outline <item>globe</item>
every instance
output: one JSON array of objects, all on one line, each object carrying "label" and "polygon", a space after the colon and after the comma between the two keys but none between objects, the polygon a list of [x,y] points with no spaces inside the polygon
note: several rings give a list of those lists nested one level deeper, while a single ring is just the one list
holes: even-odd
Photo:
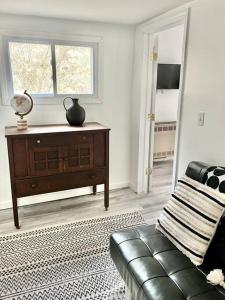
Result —
[{"label": "globe", "polygon": [[26,91],[25,90],[24,94],[18,94],[14,95],[14,96],[11,100],[11,106],[14,110],[16,114],[17,115],[18,115],[22,118],[23,116],[28,114],[32,109],[33,107],[33,103],[32,99],[30,95],[26,93]]}]

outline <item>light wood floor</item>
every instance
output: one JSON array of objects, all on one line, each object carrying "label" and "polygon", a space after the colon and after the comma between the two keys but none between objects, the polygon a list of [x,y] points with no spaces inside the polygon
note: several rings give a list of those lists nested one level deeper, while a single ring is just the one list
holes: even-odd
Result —
[{"label": "light wood floor", "polygon": [[159,188],[163,186],[172,186],[172,182],[173,164],[173,160],[171,159],[167,160],[159,161],[154,161],[153,165],[152,188],[154,190]]},{"label": "light wood floor", "polygon": [[[155,223],[156,219],[160,215],[162,208],[169,199],[171,191],[171,177],[169,164],[159,164],[155,170],[155,180],[153,183],[153,189],[151,193],[147,195],[138,195],[128,188],[116,190],[110,192],[110,206],[108,211],[104,211],[103,200],[103,193],[97,193],[97,195],[90,195],[67,199],[37,204],[28,206],[20,207],[19,210],[20,223],[21,227],[20,231],[25,230],[35,229],[43,226],[54,225],[58,223],[63,223],[75,221],[87,218],[92,218],[102,216],[112,215],[118,213],[125,213],[129,211],[140,210],[147,223],[151,224]],[[15,229],[13,223],[12,210],[10,209],[0,211],[0,234],[18,232],[19,230]]]}]

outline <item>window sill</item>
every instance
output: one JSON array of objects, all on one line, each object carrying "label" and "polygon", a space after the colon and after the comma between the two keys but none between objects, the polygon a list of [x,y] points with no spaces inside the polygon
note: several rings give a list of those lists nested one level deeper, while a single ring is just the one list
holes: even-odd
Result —
[{"label": "window sill", "polygon": [[[32,96],[32,100],[33,98],[34,105],[63,105],[63,101],[66,96],[59,97],[38,97]],[[98,97],[90,97],[74,96],[74,98],[76,97],[79,99],[79,103],[82,104],[100,104],[104,102]],[[8,101],[7,103],[3,101],[2,104],[2,105],[6,106],[10,106],[10,104]],[[72,95],[71,97],[73,97]]]},{"label": "window sill", "polygon": [[[53,97],[49,98],[49,97],[38,98],[34,97],[33,100],[35,105],[62,105],[63,103],[63,101],[66,96],[61,96],[63,97],[57,96],[59,97]],[[101,101],[100,98],[94,97],[87,97],[77,96],[78,99],[80,104],[97,104],[102,103],[102,99]],[[77,97],[75,96],[71,96],[75,98]]]}]

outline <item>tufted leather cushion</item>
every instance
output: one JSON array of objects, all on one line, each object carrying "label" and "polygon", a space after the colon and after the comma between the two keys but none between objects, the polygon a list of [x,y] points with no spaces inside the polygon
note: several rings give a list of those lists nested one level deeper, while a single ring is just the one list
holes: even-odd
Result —
[{"label": "tufted leather cushion", "polygon": [[111,255],[121,275],[129,289],[132,295],[133,300],[151,299],[154,300],[182,300],[186,299],[195,300],[219,300],[225,299],[225,294],[224,290],[215,287],[207,283],[204,273],[204,269],[199,269],[194,266],[187,257],[180,252],[163,234],[156,230],[154,225],[146,225],[113,233],[110,238],[110,247]]}]

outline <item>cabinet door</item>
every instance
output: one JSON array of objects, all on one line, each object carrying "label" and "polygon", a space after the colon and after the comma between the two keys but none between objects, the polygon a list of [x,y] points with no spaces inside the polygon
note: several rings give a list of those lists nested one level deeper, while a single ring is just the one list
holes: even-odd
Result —
[{"label": "cabinet door", "polygon": [[78,134],[71,140],[70,144],[64,146],[64,151],[65,159],[64,168],[65,172],[70,172],[82,170],[87,170],[93,168],[93,136],[90,134]]},{"label": "cabinet door", "polygon": [[29,144],[29,153],[30,175],[33,176],[44,176],[57,174],[64,171],[63,170],[64,165],[63,162],[62,147],[60,146],[53,146],[55,145],[51,143],[50,142],[48,147],[47,138],[42,138],[36,137],[38,138],[34,138],[30,139]]}]

